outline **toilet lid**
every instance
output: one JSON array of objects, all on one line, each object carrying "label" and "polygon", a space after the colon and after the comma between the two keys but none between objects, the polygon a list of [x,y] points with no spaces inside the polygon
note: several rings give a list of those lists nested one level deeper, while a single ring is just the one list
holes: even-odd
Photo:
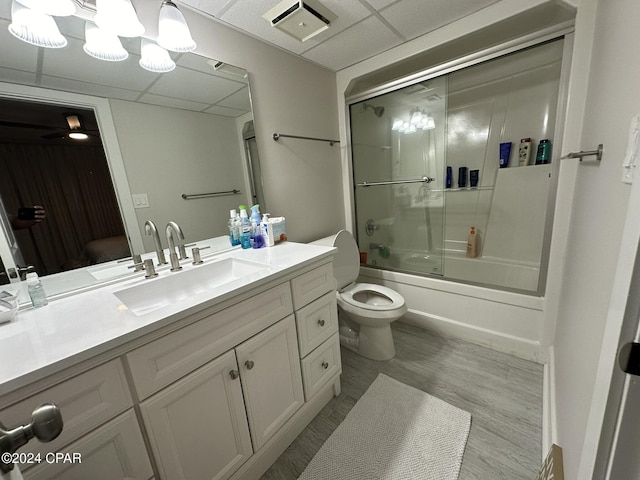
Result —
[{"label": "toilet lid", "polygon": [[334,237],[332,246],[337,248],[333,259],[334,275],[337,281],[337,288],[341,289],[353,282],[355,282],[359,274],[360,267],[359,260],[359,253],[357,245],[352,235],[347,230],[341,230]]}]

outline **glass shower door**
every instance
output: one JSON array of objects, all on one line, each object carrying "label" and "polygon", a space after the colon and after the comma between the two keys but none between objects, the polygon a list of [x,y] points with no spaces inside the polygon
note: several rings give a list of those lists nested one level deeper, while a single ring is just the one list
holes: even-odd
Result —
[{"label": "glass shower door", "polygon": [[363,263],[374,266],[424,274],[442,274],[444,254],[444,220],[446,171],[445,167],[446,129],[446,76],[418,83],[350,106],[353,171],[355,194],[357,239]]}]

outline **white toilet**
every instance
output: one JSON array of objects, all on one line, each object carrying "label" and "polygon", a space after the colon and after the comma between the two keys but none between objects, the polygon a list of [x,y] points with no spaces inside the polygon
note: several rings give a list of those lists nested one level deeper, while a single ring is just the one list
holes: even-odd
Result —
[{"label": "white toilet", "polygon": [[360,270],[358,247],[352,235],[347,230],[341,230],[337,234],[312,242],[314,244],[337,247],[333,260],[334,274],[337,281],[337,303],[340,311],[359,326],[357,352],[364,357],[376,360],[389,360],[396,354],[390,324],[406,313],[407,307],[404,299],[400,294],[389,288],[380,285],[365,283],[355,283]]}]

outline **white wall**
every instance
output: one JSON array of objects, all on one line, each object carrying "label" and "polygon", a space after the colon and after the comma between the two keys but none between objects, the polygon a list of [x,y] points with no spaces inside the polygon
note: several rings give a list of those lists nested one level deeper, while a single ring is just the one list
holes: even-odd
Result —
[{"label": "white wall", "polygon": [[[160,230],[171,220],[177,220],[184,232],[188,243],[228,233],[226,222],[219,220],[228,218],[229,209],[248,203],[248,195],[233,195],[190,200],[183,200],[180,195],[232,190],[236,189],[246,193],[236,122],[234,118],[116,100],[111,100],[110,105],[129,184],[132,194],[147,194],[149,207],[135,210],[146,252],[154,250],[153,238],[144,233],[144,223],[148,220],[154,221]],[[167,247],[164,231],[160,231],[162,244]]]},{"label": "white wall", "polygon": [[[630,187],[621,183],[621,165],[626,150],[630,119],[640,112],[640,94],[636,81],[640,74],[640,65],[622,52],[629,52],[640,43],[640,4],[634,0],[607,1],[583,0],[579,4],[576,26],[576,60],[585,55],[592,55],[590,68],[584,65],[572,72],[576,81],[589,80],[587,93],[581,99],[585,105],[574,104],[569,107],[567,125],[569,130],[571,122],[584,120],[583,129],[571,131],[573,141],[577,133],[581,135],[580,149],[591,150],[599,143],[605,144],[605,154],[600,165],[587,164],[577,165],[570,226],[564,261],[564,278],[558,293],[557,323],[553,347],[554,355],[557,425],[557,442],[563,447],[566,479],[586,479],[591,477],[606,395],[617,344],[615,332],[605,335],[609,324],[618,322],[624,308],[624,299],[612,294],[611,286],[615,277],[620,243],[628,207],[638,213],[638,205],[628,205]],[[610,371],[598,376],[599,369]]]},{"label": "white wall", "polygon": [[[273,132],[324,138],[338,138],[336,119],[338,114],[335,92],[335,73],[266,44],[193,11],[181,4],[181,9],[189,24],[191,32],[198,45],[196,53],[244,68],[248,71],[255,119],[256,137],[260,152],[266,201],[272,215],[284,215],[287,219],[287,233],[290,240],[304,242],[334,233],[344,226],[344,205],[341,187],[340,146],[292,139],[272,140]],[[150,37],[156,37],[155,27],[161,2],[133,1]]]}]

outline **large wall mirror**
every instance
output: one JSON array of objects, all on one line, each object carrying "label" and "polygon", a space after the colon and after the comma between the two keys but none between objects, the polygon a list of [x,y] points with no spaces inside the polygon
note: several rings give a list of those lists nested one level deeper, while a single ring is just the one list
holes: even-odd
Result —
[{"label": "large wall mirror", "polygon": [[[144,223],[150,219],[159,227],[165,248],[164,227],[170,221],[176,221],[183,229],[187,244],[226,234],[229,210],[241,204],[264,203],[255,142],[248,79],[245,70],[191,53],[171,54],[177,68],[167,73],[152,73],[139,67],[140,39],[121,39],[130,56],[123,62],[103,62],[84,54],[84,19],[76,17],[56,18],[59,27],[69,44],[63,49],[43,49],[22,42],[10,36],[11,1],[0,0],[0,141],[0,166],[3,178],[0,184],[0,257],[6,270],[34,263],[43,275],[76,272],[94,263],[154,250],[153,238],[145,233]],[[18,208],[43,204],[48,216],[32,227],[20,228],[11,225]],[[64,135],[72,126],[73,116],[79,117],[90,138],[80,145]],[[91,275],[82,280],[60,283],[53,294],[100,281]],[[0,284],[9,281],[10,274],[0,275]],[[39,245],[55,252],[38,251]]]}]

